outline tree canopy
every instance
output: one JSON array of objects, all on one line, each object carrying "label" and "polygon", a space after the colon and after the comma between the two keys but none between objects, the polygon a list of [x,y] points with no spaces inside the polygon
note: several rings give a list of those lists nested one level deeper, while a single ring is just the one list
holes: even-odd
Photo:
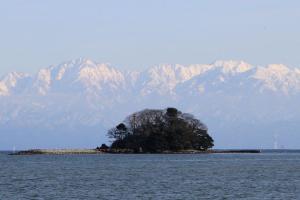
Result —
[{"label": "tree canopy", "polygon": [[128,150],[134,152],[152,152],[152,153],[168,151],[195,150],[199,150],[204,151],[214,146],[213,140],[209,134],[206,125],[192,115],[187,113],[183,113],[175,108],[168,108],[163,110],[155,109],[146,109],[129,115],[124,121],[108,131],[108,135],[112,140],[111,149],[119,149]]}]

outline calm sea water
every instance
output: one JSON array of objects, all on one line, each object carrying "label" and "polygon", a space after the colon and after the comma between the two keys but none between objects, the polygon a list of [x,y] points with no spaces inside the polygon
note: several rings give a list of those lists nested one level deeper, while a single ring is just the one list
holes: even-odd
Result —
[{"label": "calm sea water", "polygon": [[46,155],[24,156],[10,156],[2,152],[0,156],[0,200],[31,199],[157,199],[264,199],[300,199],[300,153],[275,153],[249,154],[220,154],[198,155],[62,155],[54,156]]}]

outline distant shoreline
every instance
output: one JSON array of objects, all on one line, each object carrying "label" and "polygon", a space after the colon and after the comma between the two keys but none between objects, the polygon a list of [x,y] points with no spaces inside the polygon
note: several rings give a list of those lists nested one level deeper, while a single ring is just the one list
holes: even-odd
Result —
[{"label": "distant shoreline", "polygon": [[19,151],[9,154],[12,155],[42,155],[40,154],[47,155],[59,155],[76,154],[103,154],[104,152],[99,151],[95,149],[32,149],[28,150]]},{"label": "distant shoreline", "polygon": [[[135,153],[127,152],[123,152],[117,151],[119,152],[113,151],[115,152],[109,151],[105,152],[97,150],[98,149],[30,149],[32,150],[19,151],[11,153],[10,155],[66,155],[87,154],[133,154]],[[159,153],[137,153],[140,154],[203,154],[222,153],[222,154],[226,153],[230,154],[231,153],[261,153],[261,149],[243,149],[235,150],[229,149],[231,150],[210,150],[204,151],[194,150],[174,151],[167,151]]]}]

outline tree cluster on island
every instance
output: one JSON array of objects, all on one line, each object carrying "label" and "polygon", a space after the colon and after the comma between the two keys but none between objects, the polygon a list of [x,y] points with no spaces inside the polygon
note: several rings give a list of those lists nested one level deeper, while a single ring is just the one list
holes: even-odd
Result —
[{"label": "tree cluster on island", "polygon": [[171,152],[176,152],[188,150],[192,150],[205,151],[214,145],[212,137],[208,133],[206,125],[192,115],[187,113],[183,113],[175,108],[168,108],[163,110],[155,109],[146,109],[129,115],[124,121],[108,131],[107,135],[113,141],[110,147],[111,151],[118,152],[152,153]]}]

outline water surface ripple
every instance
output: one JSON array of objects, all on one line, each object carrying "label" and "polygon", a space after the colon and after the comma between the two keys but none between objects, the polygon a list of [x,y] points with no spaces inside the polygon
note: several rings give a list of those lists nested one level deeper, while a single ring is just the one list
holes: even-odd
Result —
[{"label": "water surface ripple", "polygon": [[10,156],[1,152],[0,157],[0,200],[35,199],[104,199],[156,199],[231,199],[300,199],[300,153],[273,153],[251,154],[223,154],[185,155],[141,155],[45,155],[23,156]]}]

